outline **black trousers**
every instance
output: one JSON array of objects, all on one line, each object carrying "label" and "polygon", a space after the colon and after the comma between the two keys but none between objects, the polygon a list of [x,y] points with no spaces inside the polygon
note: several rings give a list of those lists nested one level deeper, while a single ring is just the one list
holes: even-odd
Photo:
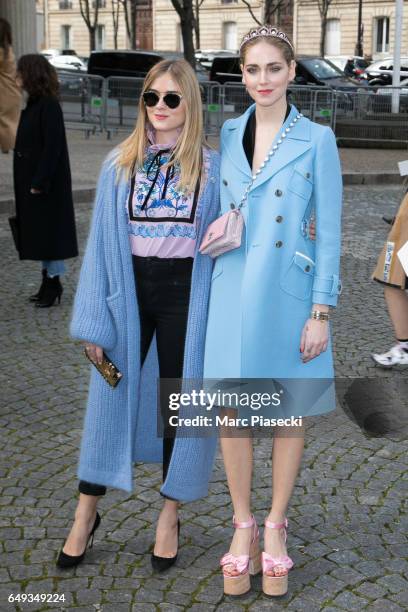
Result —
[{"label": "black trousers", "polygon": [[[155,257],[146,257],[132,256],[140,320],[141,338],[140,353],[142,366],[149,349],[154,333],[156,333],[160,378],[182,378],[184,355],[184,349],[187,325],[193,258],[177,258],[167,259]],[[166,478],[174,443],[174,437],[165,426],[163,440],[163,482]],[[96,484],[81,480],[77,488],[81,493],[100,496],[106,494],[106,486]],[[164,423],[168,420],[168,403],[165,397],[161,404],[161,410]]]}]

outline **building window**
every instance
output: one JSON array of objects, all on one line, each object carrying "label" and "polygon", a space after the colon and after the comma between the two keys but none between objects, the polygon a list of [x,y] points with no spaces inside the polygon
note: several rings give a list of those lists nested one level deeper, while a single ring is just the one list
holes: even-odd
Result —
[{"label": "building window", "polygon": [[61,49],[70,49],[72,48],[71,43],[71,26],[69,25],[62,25],[61,28]]},{"label": "building window", "polygon": [[375,19],[374,24],[374,51],[378,53],[384,53],[389,51],[389,41],[390,19],[387,17],[380,17]]},{"label": "building window", "polygon": [[59,0],[59,9],[61,10],[65,10],[72,9],[72,1],[70,0]]},{"label": "building window", "polygon": [[238,0],[221,0],[221,4],[225,5],[228,4],[234,4],[238,3]]},{"label": "building window", "polygon": [[339,19],[328,19],[326,29],[325,51],[325,55],[339,55],[340,53],[341,32],[340,21]]},{"label": "building window", "polygon": [[223,22],[223,48],[226,50],[236,51],[238,49],[237,38],[237,22]]},{"label": "building window", "polygon": [[105,26],[103,25],[97,25],[96,32],[96,37],[95,41],[96,45],[96,50],[101,50],[105,48]]},{"label": "building window", "polygon": [[97,4],[99,8],[106,8],[106,0],[93,0],[92,4],[93,8],[96,8]]}]

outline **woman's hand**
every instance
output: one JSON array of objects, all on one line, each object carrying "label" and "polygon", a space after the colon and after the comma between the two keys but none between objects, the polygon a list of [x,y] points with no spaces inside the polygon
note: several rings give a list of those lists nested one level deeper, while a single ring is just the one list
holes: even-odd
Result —
[{"label": "woman's hand", "polygon": [[319,355],[323,352],[327,350],[329,336],[328,321],[321,321],[313,319],[308,319],[306,322],[301,335],[300,351],[302,355],[302,359],[303,363],[306,363]]},{"label": "woman's hand", "polygon": [[31,188],[30,191],[31,194],[40,194],[42,193],[41,190],[35,189],[36,188]]},{"label": "woman's hand", "polygon": [[85,343],[85,348],[90,359],[95,363],[101,364],[102,363],[103,355],[103,348],[91,343]]}]

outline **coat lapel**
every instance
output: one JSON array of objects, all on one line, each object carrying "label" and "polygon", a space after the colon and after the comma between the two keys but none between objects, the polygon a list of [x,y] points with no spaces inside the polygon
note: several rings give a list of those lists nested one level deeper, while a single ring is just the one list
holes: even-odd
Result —
[{"label": "coat lapel", "polygon": [[243,146],[243,137],[250,114],[255,111],[255,103],[246,110],[244,114],[240,117],[230,126],[226,126],[227,133],[225,139],[225,149],[230,159],[239,171],[250,178],[252,174]]},{"label": "coat lapel", "polygon": [[[251,192],[273,176],[284,167],[302,155],[311,148],[310,133],[310,124],[305,118],[301,118],[291,129],[290,133],[284,138],[277,151],[269,160],[263,170],[252,185]],[[250,113],[255,111],[255,104],[253,104],[241,117],[235,125],[227,128],[229,135],[226,139],[226,150],[231,160],[240,171],[251,178],[252,174],[243,146],[243,136]],[[295,116],[298,114],[298,110],[292,105],[291,111],[271,146],[277,142]]]},{"label": "coat lapel", "polygon": [[[303,117],[291,128],[291,131],[284,137],[275,154],[270,158],[262,172],[258,176],[253,185],[251,191],[256,189],[275,175],[276,173],[302,155],[311,148],[310,131],[310,122]],[[285,130],[293,119],[298,113],[298,111],[293,105],[290,114],[273,142],[275,145],[280,138],[282,134],[285,134]]]}]

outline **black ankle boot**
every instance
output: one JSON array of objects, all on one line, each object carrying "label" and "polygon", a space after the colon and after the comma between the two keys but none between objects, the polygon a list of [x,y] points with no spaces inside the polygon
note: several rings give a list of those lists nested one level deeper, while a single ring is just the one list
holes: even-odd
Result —
[{"label": "black ankle boot", "polygon": [[45,285],[40,299],[35,303],[35,307],[42,308],[52,307],[57,299],[59,304],[61,300],[61,296],[63,292],[63,288],[60,281],[59,276],[55,276],[51,278],[46,275],[45,281]]},{"label": "black ankle boot", "polygon": [[45,280],[47,276],[47,271],[46,269],[42,269],[42,281],[39,289],[38,292],[29,296],[29,301],[32,302],[36,302],[41,299],[42,294],[44,290],[45,284]]}]

